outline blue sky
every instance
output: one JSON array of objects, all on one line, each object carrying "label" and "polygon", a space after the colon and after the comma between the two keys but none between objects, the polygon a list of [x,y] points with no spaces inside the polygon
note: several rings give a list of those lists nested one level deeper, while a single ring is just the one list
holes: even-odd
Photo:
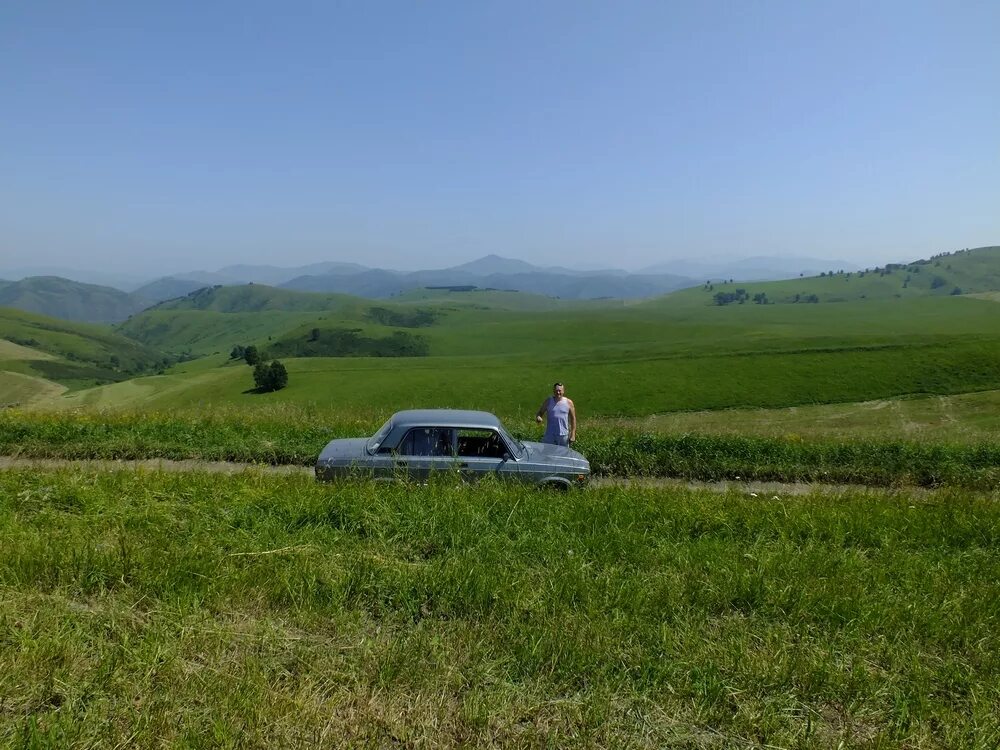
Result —
[{"label": "blue sky", "polygon": [[793,255],[846,260],[863,266],[1000,242],[1000,3],[994,2],[473,2],[90,2],[33,0],[0,5],[0,266],[110,267],[120,272],[154,273],[215,268],[238,262],[295,265],[334,259],[402,269],[448,266],[491,253],[547,264],[637,268],[678,258]]}]

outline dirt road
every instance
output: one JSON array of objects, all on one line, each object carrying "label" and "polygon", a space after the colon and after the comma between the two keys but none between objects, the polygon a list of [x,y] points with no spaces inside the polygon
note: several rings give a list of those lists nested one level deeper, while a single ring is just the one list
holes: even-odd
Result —
[{"label": "dirt road", "polygon": [[[252,472],[279,475],[313,475],[313,467],[307,466],[254,464],[218,461],[154,459],[136,460],[91,460],[41,459],[0,456],[0,471],[24,469],[55,470],[74,468],[87,471],[203,472],[229,474]],[[630,486],[659,487],[673,487],[721,492],[738,491],[766,498],[783,495],[802,495],[815,492],[840,493],[849,491],[868,490],[884,493],[926,494],[933,491],[926,488],[914,487],[889,488],[815,483],[728,480],[712,482],[656,477],[593,477],[591,486],[603,487]]]}]

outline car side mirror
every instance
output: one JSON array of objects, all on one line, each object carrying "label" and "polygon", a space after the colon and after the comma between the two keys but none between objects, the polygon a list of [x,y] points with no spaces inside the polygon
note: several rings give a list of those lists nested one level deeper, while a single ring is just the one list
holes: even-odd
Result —
[{"label": "car side mirror", "polygon": [[508,452],[504,452],[502,456],[502,460],[504,461],[508,461],[512,459],[512,455]]}]

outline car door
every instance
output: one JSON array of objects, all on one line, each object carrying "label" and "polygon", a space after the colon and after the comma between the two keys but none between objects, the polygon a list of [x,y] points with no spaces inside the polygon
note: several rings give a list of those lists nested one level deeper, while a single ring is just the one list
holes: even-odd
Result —
[{"label": "car door", "polygon": [[434,473],[452,470],[455,462],[454,449],[454,429],[446,427],[434,426],[429,427],[419,426],[410,429],[397,446],[394,456],[394,470],[397,476],[404,476],[412,480],[425,481]]},{"label": "car door", "polygon": [[466,480],[473,481],[489,474],[498,474],[505,475],[517,470],[516,466],[503,439],[495,429],[458,429],[456,437],[456,453],[459,471]]}]

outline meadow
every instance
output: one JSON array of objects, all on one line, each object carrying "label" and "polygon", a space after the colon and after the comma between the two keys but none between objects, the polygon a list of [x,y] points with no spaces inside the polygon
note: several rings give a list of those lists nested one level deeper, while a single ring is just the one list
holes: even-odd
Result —
[{"label": "meadow", "polygon": [[[394,410],[410,407],[480,408],[497,413],[518,438],[537,439],[534,413],[554,380],[564,380],[582,418],[578,446],[599,476],[655,480],[599,483],[583,492],[549,493],[486,482],[470,488],[441,476],[429,486],[315,483],[308,475],[167,473],[91,468],[0,471],[0,747],[522,746],[527,747],[996,747],[1000,742],[1000,556],[1000,446],[1000,321],[994,296],[918,296],[916,282],[903,296],[832,304],[712,305],[709,288],[644,302],[574,304],[513,293],[412,293],[383,305],[332,295],[308,297],[256,288],[210,290],[134,318],[125,325],[145,346],[98,327],[67,326],[0,310],[0,330],[32,345],[0,342],[0,395],[22,406],[0,410],[0,455],[73,459],[183,459],[308,467],[331,438],[370,434]],[[298,341],[316,329],[351,328],[378,339],[403,329],[425,342],[430,356],[289,358],[289,387],[273,394],[253,394],[251,368],[227,355],[236,344]],[[808,494],[695,491],[656,481],[660,477],[739,483],[766,481],[815,483]],[[161,373],[94,387],[140,367]],[[869,291],[900,280],[889,274],[865,279]],[[856,283],[833,275],[814,288]]]},{"label": "meadow", "polygon": [[1000,740],[1000,556],[1000,508],[994,500],[954,492],[921,495],[867,492],[764,497],[667,489],[610,487],[563,495],[498,486],[317,485],[306,477],[74,471],[0,473],[0,613],[0,745],[29,747],[312,747],[317,745],[567,747],[995,747]]},{"label": "meadow", "polygon": [[[848,436],[803,438],[796,434],[777,436],[699,432],[648,431],[636,423],[618,420],[593,420],[582,426],[576,446],[589,459],[594,474],[617,477],[667,477],[706,481],[755,480],[790,482],[845,483],[878,486],[949,486],[992,491],[1000,482],[1000,447],[991,439],[969,441],[907,440],[894,436],[875,436],[859,430]],[[251,412],[231,408],[183,412],[41,412],[17,410],[0,411],[0,455],[36,458],[135,460],[158,458],[310,466],[330,438],[371,435],[385,417],[364,410],[337,413],[315,409],[301,409],[285,405]],[[523,439],[539,439],[533,419],[526,425],[508,422],[514,434]]]}]

